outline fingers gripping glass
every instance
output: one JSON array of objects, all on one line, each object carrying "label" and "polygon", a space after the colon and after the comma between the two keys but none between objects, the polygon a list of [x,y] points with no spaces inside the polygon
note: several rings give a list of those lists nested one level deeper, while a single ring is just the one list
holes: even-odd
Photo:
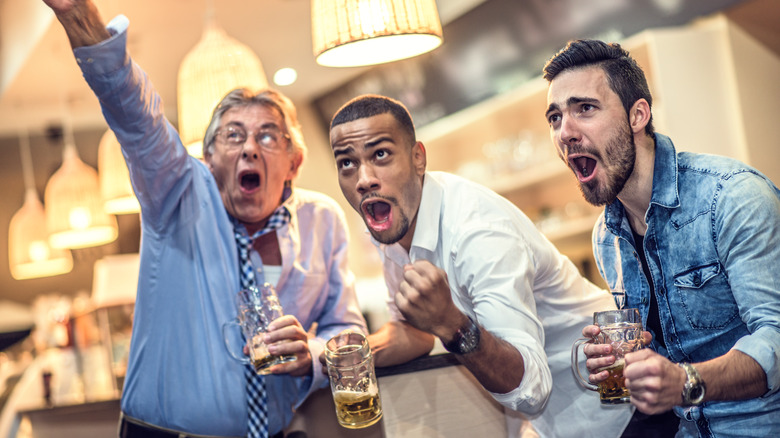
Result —
[{"label": "fingers gripping glass", "polygon": [[276,126],[270,126],[264,127],[256,132],[248,131],[241,126],[237,125],[229,125],[216,131],[216,137],[218,141],[230,147],[242,147],[249,137],[252,136],[257,144],[263,149],[270,152],[278,152],[282,150],[286,147],[286,142],[282,141],[283,139],[290,140],[289,134],[284,133]]}]

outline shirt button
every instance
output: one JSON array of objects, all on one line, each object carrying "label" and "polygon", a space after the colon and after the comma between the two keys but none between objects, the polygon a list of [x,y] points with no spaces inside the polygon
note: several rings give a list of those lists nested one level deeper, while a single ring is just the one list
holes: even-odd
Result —
[{"label": "shirt button", "polygon": [[701,275],[699,272],[695,272],[693,276],[693,282],[694,286],[699,287],[701,284]]},{"label": "shirt button", "polygon": [[87,63],[93,63],[94,61],[94,59],[92,58],[88,58],[87,61]]}]

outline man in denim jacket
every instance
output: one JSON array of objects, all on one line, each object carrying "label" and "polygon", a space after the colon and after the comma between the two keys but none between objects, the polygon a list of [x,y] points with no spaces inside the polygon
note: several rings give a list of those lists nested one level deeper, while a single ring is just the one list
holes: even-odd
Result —
[{"label": "man in denim jacket", "polygon": [[[621,46],[597,41],[573,41],[547,63],[543,73],[549,84],[546,118],[559,155],[575,174],[586,201],[606,207],[593,232],[594,253],[601,274],[614,292],[625,292],[625,306],[639,308],[652,338],[651,347],[626,355],[625,375],[633,404],[646,415],[673,410],[681,420],[677,437],[780,436],[780,264],[780,190],[760,172],[736,160],[711,155],[676,152],[670,138],[653,132],[650,93],[642,70]],[[591,382],[604,381],[607,373],[598,369],[614,362],[610,345],[589,345],[586,349]],[[587,336],[598,334],[598,328],[590,325],[582,331]]]}]

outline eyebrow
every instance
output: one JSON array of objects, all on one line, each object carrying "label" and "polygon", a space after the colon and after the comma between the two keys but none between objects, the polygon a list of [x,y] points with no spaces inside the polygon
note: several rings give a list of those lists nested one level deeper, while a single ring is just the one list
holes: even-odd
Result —
[{"label": "eyebrow", "polygon": [[[282,128],[273,122],[268,122],[260,125],[260,130],[266,130],[272,128],[277,130],[282,131]],[[234,126],[242,128],[242,129],[247,130],[247,126],[243,122],[237,121],[231,121],[226,123],[223,127],[227,127]]]},{"label": "eyebrow", "polygon": [[[337,149],[333,148],[334,157],[338,157],[340,155],[348,154],[354,152],[354,147],[350,145],[350,146],[341,147]],[[376,140],[364,143],[364,149],[369,149],[373,148],[386,141],[390,139],[390,137],[381,137]]]},{"label": "eyebrow", "polygon": [[[572,96],[567,99],[565,106],[568,107],[579,104],[586,103],[597,103],[600,101],[597,98],[581,97]],[[560,109],[559,105],[555,103],[551,103],[545,113],[545,116],[547,116],[552,112]]]}]

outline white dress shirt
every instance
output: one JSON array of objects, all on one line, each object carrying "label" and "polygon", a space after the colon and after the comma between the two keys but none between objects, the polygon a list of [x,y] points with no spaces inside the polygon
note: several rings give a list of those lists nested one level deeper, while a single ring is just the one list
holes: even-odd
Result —
[{"label": "white dress shirt", "polygon": [[533,436],[550,437],[619,437],[633,414],[630,406],[601,406],[597,393],[582,388],[575,380],[570,367],[571,347],[585,325],[591,324],[593,312],[616,308],[612,296],[582,277],[575,266],[552,245],[514,204],[486,188],[457,176],[441,172],[426,172],[411,250],[407,253],[399,244],[387,245],[376,243],[383,263],[391,320],[404,320],[392,299],[403,278],[403,265],[423,258],[446,272],[454,302],[459,309],[474,319],[488,331],[516,347],[523,356],[526,368],[523,380],[517,388],[506,394],[490,393],[497,401],[514,412],[507,414],[511,435]]}]

